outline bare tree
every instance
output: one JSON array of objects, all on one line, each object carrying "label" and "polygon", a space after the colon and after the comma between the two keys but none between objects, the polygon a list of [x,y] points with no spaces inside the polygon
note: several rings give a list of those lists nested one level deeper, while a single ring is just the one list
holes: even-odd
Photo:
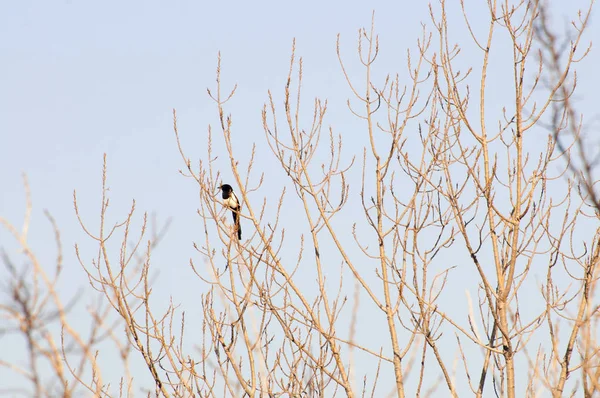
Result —
[{"label": "bare tree", "polygon": [[[110,331],[111,325],[106,323],[107,309],[105,305],[89,308],[89,313],[93,318],[90,330],[86,332],[75,327],[70,315],[79,297],[77,295],[68,300],[58,292],[58,282],[64,271],[62,246],[59,229],[53,217],[46,210],[45,214],[52,226],[57,249],[57,255],[53,267],[44,264],[33,251],[28,239],[32,210],[31,192],[26,178],[24,177],[26,204],[23,226],[20,230],[5,218],[0,217],[0,222],[14,239],[21,253],[22,263],[18,264],[16,258],[5,251],[2,253],[4,265],[8,271],[1,287],[6,298],[0,306],[3,321],[1,330],[4,339],[21,337],[25,344],[26,361],[22,358],[12,361],[7,357],[0,360],[0,365],[25,381],[19,390],[3,390],[2,394],[52,397],[56,396],[71,397],[84,385],[97,395],[101,395],[104,384],[95,351],[103,341],[112,339],[119,341]],[[92,382],[83,382],[83,378],[91,375]]]},{"label": "bare tree", "polygon": [[[597,188],[597,168],[599,143],[595,136],[594,115],[585,124],[583,114],[577,111],[576,101],[577,73],[572,66],[587,55],[591,49],[591,45],[584,51],[577,52],[581,36],[590,20],[592,2],[587,12],[580,12],[577,21],[572,23],[573,31],[567,31],[564,38],[553,29],[550,11],[547,7],[541,8],[540,16],[536,21],[536,38],[540,47],[540,62],[547,67],[545,82],[552,96],[552,106],[549,122],[544,125],[550,129],[553,138],[570,173],[571,180],[576,184],[589,210],[587,216],[596,221],[600,212],[600,205]],[[571,353],[576,348],[581,359],[579,366],[573,369],[581,368],[581,380],[584,396],[591,397],[600,392],[600,372],[598,366],[598,324],[599,320],[597,296],[598,266],[598,229],[589,248],[590,254],[580,265],[583,271],[580,280],[581,287],[578,293],[578,307],[565,352],[559,360],[561,385],[557,392],[562,392],[564,383],[570,372]],[[559,85],[552,86],[546,82],[559,81]]]},{"label": "bare tree", "polygon": [[[550,26],[547,4],[539,1],[487,1],[486,31],[480,29],[461,0],[463,27],[471,34],[471,43],[453,43],[451,32],[447,4],[444,0],[430,6],[431,30],[425,24],[414,49],[408,51],[405,72],[382,75],[378,68],[379,43],[373,18],[370,28],[359,30],[355,56],[347,55],[345,40],[338,36],[337,53],[350,98],[347,103],[356,131],[342,132],[327,123],[328,102],[317,97],[307,106],[302,92],[303,64],[293,45],[286,85],[280,91],[269,91],[261,116],[266,139],[244,152],[235,145],[236,128],[227,106],[237,89],[223,82],[219,55],[215,87],[207,91],[216,108],[217,125],[208,125],[205,152],[198,160],[189,155],[174,112],[175,139],[185,167],[180,172],[198,187],[198,217],[204,229],[189,267],[206,288],[201,296],[202,326],[191,330],[184,311],[171,302],[163,313],[153,307],[151,255],[163,232],[147,235],[147,214],[135,239],[135,204],[117,225],[108,224],[107,165],[104,161],[99,230],[92,232],[75,196],[75,210],[84,231],[98,247],[93,254],[76,252],[92,286],[105,300],[93,319],[122,353],[137,352],[154,383],[143,392],[158,396],[460,396],[467,395],[508,397],[577,394],[592,398],[600,389],[598,266],[600,251],[600,213],[594,179],[595,153],[589,151],[572,97],[576,87],[574,67],[590,51],[582,39],[593,5],[578,14],[563,46]],[[92,349],[97,340],[82,341],[61,314],[59,323],[77,343],[82,364],[59,377],[66,390],[71,376],[95,395],[130,395],[137,386],[129,373],[120,380],[118,392],[102,379]],[[27,342],[34,341],[32,307],[29,286],[12,265],[15,292],[12,314]],[[228,221],[226,204],[218,193],[225,174],[233,177],[231,183],[242,205],[237,222],[244,224],[244,240],[237,240],[237,226]],[[106,328],[104,310],[118,316],[126,341]],[[33,358],[26,373],[40,395],[43,391]],[[64,349],[52,355],[54,365],[73,357]],[[282,182],[280,192],[262,184],[266,178]],[[61,305],[50,281],[45,285],[57,308]],[[262,170],[258,158],[268,156],[274,167]],[[25,237],[4,221],[22,245]],[[464,56],[466,48],[474,49],[479,58]],[[92,368],[91,375],[82,373],[84,364]]]}]

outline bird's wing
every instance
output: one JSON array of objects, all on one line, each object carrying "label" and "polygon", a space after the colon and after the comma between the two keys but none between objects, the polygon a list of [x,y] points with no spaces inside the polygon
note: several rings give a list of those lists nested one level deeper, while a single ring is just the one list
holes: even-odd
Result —
[{"label": "bird's wing", "polygon": [[236,195],[232,191],[231,199],[233,203],[231,204],[235,204],[234,208],[240,209],[240,202]]}]

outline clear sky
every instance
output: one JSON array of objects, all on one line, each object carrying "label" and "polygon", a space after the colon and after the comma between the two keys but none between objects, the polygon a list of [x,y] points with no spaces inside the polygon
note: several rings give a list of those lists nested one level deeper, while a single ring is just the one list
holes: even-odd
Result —
[{"label": "clear sky", "polygon": [[[177,108],[180,133],[192,160],[204,155],[206,125],[217,122],[215,109],[206,94],[206,87],[214,87],[217,52],[222,52],[224,85],[238,84],[238,92],[228,109],[233,115],[240,149],[254,142],[265,145],[260,113],[269,89],[281,95],[288,69],[292,38],[297,39],[297,53],[304,58],[306,99],[317,95],[330,101],[329,123],[345,135],[350,152],[361,153],[351,145],[355,119],[349,114],[344,102],[351,94],[342,76],[335,52],[336,35],[340,32],[346,59],[355,64],[356,29],[369,25],[373,9],[382,47],[378,74],[405,72],[406,48],[414,48],[423,22],[431,26],[426,1],[224,1],[162,1],[0,0],[0,214],[20,226],[24,207],[21,173],[28,175],[35,205],[29,241],[43,255],[54,255],[51,230],[41,211],[48,208],[61,228],[66,264],[64,291],[67,296],[88,283],[73,254],[73,244],[87,242],[75,218],[72,201],[73,190],[77,189],[83,213],[93,225],[97,225],[102,157],[107,152],[112,206],[116,218],[121,218],[134,197],[140,210],[156,212],[160,221],[172,216],[172,228],[154,258],[165,303],[172,294],[177,302],[193,302],[201,285],[189,277],[188,258],[195,256],[191,243],[202,228],[196,215],[197,197],[195,185],[177,173],[182,166],[172,130],[172,109]],[[595,71],[600,63],[599,52],[594,48],[586,62],[578,68],[582,84],[577,96],[588,115],[596,114],[600,82]],[[587,6],[584,0],[552,2],[557,16],[574,17],[574,8]],[[472,44],[458,15],[458,1],[447,1],[457,26],[454,41]],[[465,1],[477,24],[483,1]],[[594,17],[586,39],[600,38],[600,25]],[[16,253],[5,232],[0,232],[0,246]],[[267,188],[279,192],[278,180],[268,182]],[[273,166],[261,161],[260,168]]]}]

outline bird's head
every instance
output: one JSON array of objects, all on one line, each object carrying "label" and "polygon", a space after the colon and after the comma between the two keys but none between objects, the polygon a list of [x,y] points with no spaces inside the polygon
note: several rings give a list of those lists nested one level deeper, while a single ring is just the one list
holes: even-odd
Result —
[{"label": "bird's head", "polygon": [[233,188],[228,184],[223,184],[219,186],[219,189],[222,193],[222,198],[224,199],[228,199],[232,193],[233,192]]}]

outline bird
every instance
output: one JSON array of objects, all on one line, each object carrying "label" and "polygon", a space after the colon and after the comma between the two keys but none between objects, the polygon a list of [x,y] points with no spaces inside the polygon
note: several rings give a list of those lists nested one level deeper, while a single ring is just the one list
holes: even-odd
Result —
[{"label": "bird", "polygon": [[222,184],[219,188],[222,192],[222,196],[225,206],[231,210],[235,227],[237,232],[238,240],[242,240],[242,232],[239,215],[241,208],[240,202],[235,194],[231,185],[227,184]]}]

